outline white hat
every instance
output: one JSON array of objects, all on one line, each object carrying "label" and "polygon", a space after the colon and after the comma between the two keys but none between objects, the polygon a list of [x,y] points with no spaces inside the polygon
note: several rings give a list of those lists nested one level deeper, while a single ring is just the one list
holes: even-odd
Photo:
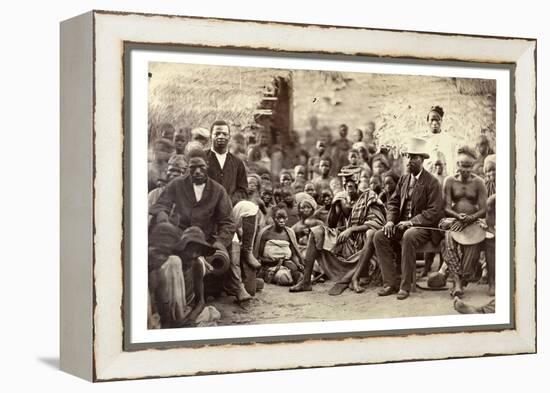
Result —
[{"label": "white hat", "polygon": [[419,155],[427,159],[431,156],[426,152],[428,151],[427,146],[427,141],[421,138],[414,137],[409,139],[409,143],[407,145],[407,149],[403,152],[406,154],[410,154]]}]

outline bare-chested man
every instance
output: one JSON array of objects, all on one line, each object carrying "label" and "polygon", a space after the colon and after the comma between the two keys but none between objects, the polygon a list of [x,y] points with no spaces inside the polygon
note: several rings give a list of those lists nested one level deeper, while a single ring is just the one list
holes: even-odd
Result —
[{"label": "bare-chested man", "polygon": [[[483,179],[472,173],[476,157],[475,151],[467,146],[459,148],[457,152],[457,174],[445,178],[444,189],[445,214],[448,228],[452,231],[460,231],[471,225],[476,225],[477,220],[486,216],[487,191]],[[474,275],[475,265],[479,261],[480,244],[462,245],[454,242],[450,236],[446,236],[446,245],[444,255],[445,261],[449,268],[454,284],[452,295],[463,296],[463,281]]]},{"label": "bare-chested man", "polygon": [[321,159],[324,155],[326,151],[327,144],[325,140],[319,139],[321,140],[317,140],[315,148],[317,154],[310,157],[308,163],[308,179],[312,180],[319,176],[319,167]]},{"label": "bare-chested man", "polygon": [[330,174],[331,169],[332,165],[332,160],[328,157],[321,157],[319,164],[319,171],[320,175],[315,179],[311,182],[314,184],[317,194],[319,195],[323,189],[330,188],[330,182],[334,179]]}]

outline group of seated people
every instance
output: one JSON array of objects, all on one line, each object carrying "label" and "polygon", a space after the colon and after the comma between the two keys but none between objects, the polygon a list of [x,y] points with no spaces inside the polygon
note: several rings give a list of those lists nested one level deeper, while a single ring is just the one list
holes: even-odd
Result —
[{"label": "group of seated people", "polygon": [[[219,119],[208,129],[194,129],[190,138],[184,138],[171,127],[163,127],[159,138],[152,143],[153,152],[149,167],[149,328],[190,326],[205,307],[207,294],[235,296],[238,302],[248,302],[265,283],[288,286],[291,292],[311,291],[314,284],[324,280],[332,282],[329,295],[338,295],[348,289],[361,294],[368,285],[379,286],[378,296],[395,295],[400,301],[410,296],[418,258],[425,260],[423,273],[432,287],[445,287],[448,277],[451,282],[450,294],[461,298],[468,283],[486,276],[490,295],[494,296],[495,181],[496,159],[484,134],[476,147],[462,146],[456,150],[456,171],[444,177],[447,164],[443,156],[429,147],[429,137],[411,138],[400,157],[387,147],[377,148],[373,133],[365,140],[356,129],[353,143],[347,139],[347,126],[339,128],[340,138],[333,142],[322,139],[316,142],[316,153],[310,156],[291,143],[290,151],[270,147],[265,128],[257,130],[253,144],[243,146],[244,134],[233,130],[227,122]],[[443,109],[437,105],[429,110],[427,121],[433,134],[441,133]],[[431,271],[435,254],[440,254],[440,270]],[[429,241],[438,251],[419,254]],[[431,158],[430,169],[424,164]]]}]

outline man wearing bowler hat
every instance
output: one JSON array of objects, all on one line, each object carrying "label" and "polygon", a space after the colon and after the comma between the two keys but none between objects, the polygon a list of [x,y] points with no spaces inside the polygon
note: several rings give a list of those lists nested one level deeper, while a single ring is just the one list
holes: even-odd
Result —
[{"label": "man wearing bowler hat", "polygon": [[[439,231],[427,229],[431,227],[437,227],[439,221],[443,215],[443,202],[441,185],[435,177],[423,168],[423,161],[428,158],[426,141],[420,138],[411,138],[408,144],[408,149],[404,154],[406,162],[407,173],[401,176],[394,192],[387,204],[387,222],[382,229],[378,230],[374,236],[374,242],[383,278],[383,288],[378,292],[379,296],[386,296],[397,293],[397,299],[402,300],[407,298],[411,289],[412,274],[415,274],[416,250],[429,241],[438,244],[442,236]],[[394,247],[401,241],[401,282],[397,281]]]}]

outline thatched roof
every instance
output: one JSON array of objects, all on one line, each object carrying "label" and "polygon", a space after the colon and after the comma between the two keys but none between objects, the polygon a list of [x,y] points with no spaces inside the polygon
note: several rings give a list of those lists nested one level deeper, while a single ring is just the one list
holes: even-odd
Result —
[{"label": "thatched roof", "polygon": [[310,127],[309,120],[314,115],[318,120],[318,128],[329,127],[336,137],[338,125],[344,123],[348,125],[349,129],[359,128],[363,129],[368,121],[374,121],[376,125],[376,135],[380,143],[401,148],[411,136],[421,136],[427,132],[426,115],[431,106],[440,105],[445,109],[445,114],[442,127],[444,132],[456,138],[458,143],[473,144],[480,133],[486,133],[494,147],[495,133],[495,94],[496,84],[494,80],[466,79],[420,76],[355,73],[346,73],[345,85],[334,83],[316,73],[301,71],[293,73],[294,101],[294,127],[303,134]]},{"label": "thatched roof", "polygon": [[281,76],[292,79],[292,126],[303,137],[310,127],[309,118],[315,115],[319,121],[319,128],[329,127],[335,135],[339,124],[346,123],[350,129],[363,128],[370,119],[376,123],[376,133],[380,143],[401,147],[410,136],[417,136],[427,132],[426,115],[431,105],[441,105],[445,110],[443,130],[457,139],[459,143],[472,144],[480,133],[486,133],[494,147],[495,133],[495,96],[496,84],[494,80],[398,75],[275,69],[171,63],[151,63],[148,70],[152,75],[149,81],[149,127],[154,134],[161,123],[169,122],[178,130],[209,126],[215,119],[223,119],[238,127],[252,123],[265,88],[271,86],[274,78]]},{"label": "thatched roof", "polygon": [[201,127],[209,128],[210,124],[217,119],[223,119],[234,125],[243,126],[253,122],[253,115],[263,95],[265,86],[270,86],[274,77],[280,75],[288,76],[288,72],[270,69],[239,67],[216,66],[174,63],[151,63],[149,69],[151,76],[149,83],[149,123],[153,131],[160,124],[168,122],[174,125],[178,129]]}]

